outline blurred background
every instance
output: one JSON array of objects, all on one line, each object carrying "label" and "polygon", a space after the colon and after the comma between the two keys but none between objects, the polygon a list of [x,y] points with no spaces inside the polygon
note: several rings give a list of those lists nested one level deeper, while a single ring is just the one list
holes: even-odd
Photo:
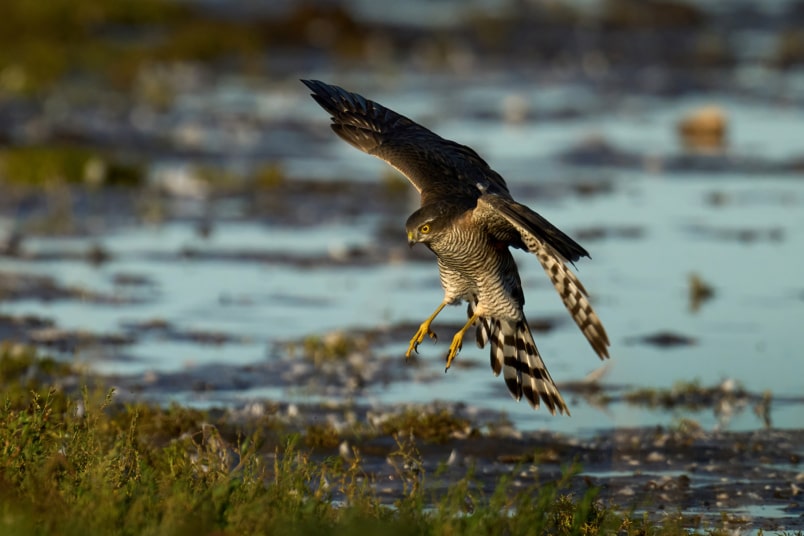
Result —
[{"label": "blurred background", "polygon": [[[29,343],[60,359],[82,363],[119,387],[118,396],[205,406],[241,406],[257,399],[298,403],[350,400],[360,404],[461,403],[502,412],[521,429],[544,427],[568,432],[693,420],[708,428],[802,427],[804,282],[804,1],[628,0],[414,0],[409,2],[201,0],[5,0],[0,26],[0,339],[4,353]],[[511,400],[502,380],[489,372],[487,353],[467,344],[448,375],[442,372],[447,342],[466,316],[463,308],[449,308],[434,324],[440,343],[424,342],[417,360],[403,362],[408,339],[442,299],[434,258],[423,248],[407,248],[403,222],[419,204],[413,188],[391,168],[339,141],[299,78],[319,79],[359,93],[475,149],[506,178],[514,195],[581,242],[593,255],[577,267],[612,340],[611,362],[600,363],[568,316],[534,257],[517,255],[537,344],[572,409],[573,419],[557,419]]]}]

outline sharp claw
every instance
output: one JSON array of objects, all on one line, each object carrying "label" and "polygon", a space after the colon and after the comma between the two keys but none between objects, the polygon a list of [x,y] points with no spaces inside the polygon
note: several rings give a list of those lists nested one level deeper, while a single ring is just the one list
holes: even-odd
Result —
[{"label": "sharp claw", "polygon": [[406,358],[409,359],[412,353],[414,352],[418,355],[418,347],[423,341],[426,335],[428,336],[436,342],[437,342],[438,338],[436,333],[431,330],[427,326],[426,330],[420,327],[419,330],[411,341],[408,350],[406,354]]},{"label": "sharp claw", "polygon": [[451,367],[451,363],[461,350],[462,348],[462,340],[458,340],[456,345],[454,339],[447,354],[446,359],[446,363],[445,374],[450,367]]}]

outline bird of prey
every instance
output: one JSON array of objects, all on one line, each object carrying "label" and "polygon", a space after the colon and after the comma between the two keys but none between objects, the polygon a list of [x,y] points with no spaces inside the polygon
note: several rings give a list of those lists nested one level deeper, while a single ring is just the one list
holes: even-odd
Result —
[{"label": "bird of prey", "polygon": [[424,243],[436,255],[444,297],[440,305],[421,325],[411,340],[405,356],[409,358],[426,336],[437,338],[430,325],[445,305],[468,302],[468,322],[454,335],[446,357],[446,370],[460,351],[465,333],[471,326],[476,326],[476,342],[481,349],[490,342],[490,363],[495,375],[503,374],[507,386],[516,401],[524,396],[536,410],[542,401],[552,414],[569,412],[538,351],[523,311],[525,300],[519,274],[510,247],[529,251],[537,257],[572,317],[600,358],[608,358],[609,339],[601,322],[589,303],[587,292],[567,264],[589,256],[585,249],[537,213],[513,199],[504,180],[471,148],[443,138],[408,118],[355,93],[316,80],[302,80],[317,103],[333,117],[331,127],[337,135],[361,151],[382,159],[405,175],[421,195],[421,207],[408,218],[406,224],[408,244]]}]

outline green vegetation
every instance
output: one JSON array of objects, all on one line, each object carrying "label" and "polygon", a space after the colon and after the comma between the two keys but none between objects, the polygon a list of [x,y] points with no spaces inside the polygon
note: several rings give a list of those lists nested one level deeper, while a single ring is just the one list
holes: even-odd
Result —
[{"label": "green vegetation", "polygon": [[782,32],[778,39],[775,49],[775,53],[771,63],[779,67],[787,69],[799,66],[804,62],[804,30],[798,29],[789,30]]},{"label": "green vegetation", "polygon": [[0,150],[0,183],[5,182],[33,186],[42,186],[67,183],[91,186],[111,185],[124,186],[135,186],[141,184],[144,173],[140,166],[117,161],[106,157],[96,150],[72,146],[26,146],[24,147],[11,147]]},{"label": "green vegetation", "polygon": [[4,15],[0,20],[0,87],[6,91],[28,93],[51,85],[74,69],[90,69],[103,65],[110,65],[123,47],[102,34],[103,26],[129,27],[178,19],[183,11],[177,4],[160,0],[118,0],[111,2],[56,0],[48,2],[28,2],[24,0],[10,0],[4,3]]},{"label": "green vegetation", "polygon": [[722,399],[734,399],[747,396],[746,392],[742,386],[736,384],[732,389],[724,385],[719,385],[706,387],[701,385],[698,380],[692,381],[682,381],[675,384],[669,389],[639,388],[624,394],[624,400],[629,403],[654,408],[660,407],[665,409],[682,408],[690,410],[699,410],[712,407],[715,402]]},{"label": "green vegetation", "polygon": [[567,466],[559,479],[525,484],[506,474],[489,490],[469,467],[465,475],[446,478],[445,469],[427,470],[416,441],[428,428],[465,429],[469,425],[441,412],[429,416],[407,411],[380,424],[378,434],[392,434],[395,443],[384,456],[392,472],[395,491],[381,491],[384,486],[367,468],[358,446],[342,456],[322,456],[316,451],[332,447],[343,439],[333,427],[309,427],[306,435],[286,430],[271,414],[237,424],[233,418],[175,406],[168,408],[114,402],[113,390],[65,388],[81,376],[72,367],[38,355],[26,345],[0,344],[0,384],[4,392],[0,407],[0,534],[349,534],[385,532],[389,534],[686,534],[681,516],[668,515],[659,526],[640,516],[624,515],[602,505],[593,486],[580,493],[571,491],[579,467]]},{"label": "green vegetation", "polygon": [[318,364],[329,361],[342,361],[355,352],[366,351],[369,346],[369,342],[365,337],[352,335],[339,331],[334,331],[322,336],[312,335],[304,338],[300,343],[294,342],[288,343],[287,350],[292,355],[298,354],[303,358]]},{"label": "green vegetation", "polygon": [[395,415],[391,415],[380,424],[380,431],[385,435],[409,434],[429,442],[440,443],[445,443],[449,440],[458,437],[465,437],[473,432],[471,424],[467,419],[459,417],[444,409],[439,409],[429,412],[422,412],[413,409],[409,409]]},{"label": "green vegetation", "polygon": [[287,180],[286,174],[280,164],[276,163],[270,163],[258,167],[254,172],[253,181],[256,187],[259,189],[271,190],[286,184]]},{"label": "green vegetation", "polygon": [[284,17],[268,20],[240,19],[192,7],[188,4],[169,0],[49,0],[45,2],[32,2],[28,0],[4,0],[0,27],[0,93],[35,94],[49,89],[68,75],[99,77],[119,87],[130,88],[145,68],[155,64],[192,61],[206,62],[225,59],[247,69],[270,47],[309,46],[310,26],[326,21],[329,39],[316,45],[330,48],[337,54],[358,55],[362,53],[362,38],[350,16],[338,7],[297,6]]}]

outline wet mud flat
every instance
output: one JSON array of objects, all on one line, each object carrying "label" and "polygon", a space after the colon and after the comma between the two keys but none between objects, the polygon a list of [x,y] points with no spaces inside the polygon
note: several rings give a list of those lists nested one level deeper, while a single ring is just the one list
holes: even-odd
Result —
[{"label": "wet mud flat", "polygon": [[[601,384],[592,381],[559,384],[574,406],[589,404],[614,413],[636,405],[681,415],[670,425],[597,429],[573,435],[551,431],[551,426],[568,417],[550,417],[540,410],[538,429],[522,430],[522,420],[513,423],[504,412],[463,403],[440,402],[387,404],[362,402],[372,385],[425,382],[436,386],[440,377],[428,375],[415,363],[395,369],[393,359],[372,354],[369,341],[404,338],[411,326],[399,326],[387,332],[340,333],[285,343],[280,357],[255,365],[214,364],[173,373],[121,375],[53,374],[51,365],[27,364],[11,367],[20,385],[50,384],[76,398],[85,384],[97,392],[114,388],[115,407],[140,403],[163,404],[178,391],[190,391],[208,396],[213,403],[204,410],[170,409],[193,416],[184,433],[207,437],[206,427],[213,426],[224,440],[217,447],[235,468],[238,455],[234,447],[244,435],[259,433],[264,442],[261,451],[269,463],[287,446],[288,437],[296,437],[300,452],[315,463],[326,464],[335,459],[359,465],[362,476],[382,503],[391,506],[413,488],[424,493],[434,505],[458,483],[467,483],[466,513],[496,493],[523,493],[548,485],[558,485],[560,492],[576,497],[592,497],[596,505],[635,517],[647,515],[654,523],[699,530],[804,531],[804,471],[800,462],[804,452],[804,429],[773,428],[770,418],[770,400],[735,386],[696,387],[661,392]],[[728,431],[728,415],[723,419],[724,429],[705,430],[692,416],[701,412],[726,413],[754,410],[765,427],[748,431]],[[228,343],[225,334],[186,332],[164,322],[130,327],[133,339],[148,333],[211,345]],[[320,403],[291,402],[260,397],[245,403],[239,393],[268,386],[287,387],[330,399]],[[34,342],[51,351],[87,352],[87,345],[126,346],[126,340],[82,340],[75,335]],[[3,318],[0,325],[12,330],[55,330],[52,325],[36,318]],[[804,400],[773,400],[774,406],[802,406]],[[462,373],[471,370],[471,365],[457,361]],[[25,350],[6,346],[10,354]],[[165,441],[176,440],[169,431]],[[73,366],[60,361],[69,371]]]},{"label": "wet mud flat", "polygon": [[[5,343],[0,346],[0,377],[8,400],[6,409],[39,392],[35,409],[46,400],[79,401],[75,409],[80,417],[92,404],[86,393],[109,393],[104,410],[114,422],[115,415],[135,414],[140,441],[155,442],[173,453],[182,452],[191,459],[202,452],[224,466],[223,471],[237,477],[244,438],[255,438],[266,467],[287,462],[287,452],[295,452],[310,467],[348,466],[380,503],[393,509],[401,499],[415,493],[424,502],[421,507],[434,508],[460,485],[464,516],[487,505],[493,496],[511,496],[508,508],[516,508],[514,497],[535,495],[552,485],[560,495],[592,501],[594,508],[641,520],[645,515],[654,526],[675,526],[677,531],[804,531],[803,474],[801,459],[804,454],[804,429],[768,429],[740,432],[704,429],[689,418],[670,426],[609,429],[571,435],[550,431],[552,419],[548,418],[538,430],[522,431],[502,413],[463,403],[368,404],[356,402],[291,403],[265,399],[198,410],[173,404],[165,408],[137,402],[138,394],[125,387],[125,382],[80,371],[73,365],[35,356],[30,347]],[[312,477],[306,484],[313,493],[327,482]],[[331,501],[347,500],[333,481]]]},{"label": "wet mud flat", "polygon": [[[443,428],[424,442],[416,433],[428,434],[422,430],[406,430],[403,424],[392,435],[366,440],[346,435],[330,439],[339,447],[315,448],[316,456],[341,456],[348,460],[358,456],[378,492],[391,504],[415,479],[438,497],[471,470],[472,488],[466,502],[470,513],[472,501],[491,496],[504,477],[515,490],[562,480],[570,473],[565,491],[579,498],[592,491],[600,504],[622,512],[643,512],[657,522],[677,517],[683,527],[698,529],[723,528],[733,530],[795,531],[804,529],[804,505],[801,492],[804,476],[800,463],[804,434],[803,430],[767,430],[752,432],[711,432],[695,427],[622,429],[600,432],[582,439],[544,431],[521,432],[505,425],[482,424],[484,417],[500,424],[501,415],[467,416],[478,412],[465,407],[411,406],[404,411],[438,415],[445,422],[432,421]],[[325,422],[337,428],[339,419],[331,408],[313,407],[300,410],[298,415],[306,415],[308,433]],[[397,418],[399,409],[373,409],[365,413],[366,420],[380,426]],[[398,460],[398,453],[404,445],[415,449],[420,459]],[[364,419],[359,408],[349,408],[347,415],[359,414]],[[295,405],[289,412],[296,414]]]},{"label": "wet mud flat", "polygon": [[[0,378],[11,408],[37,392],[49,392],[46,399],[83,400],[74,411],[87,412],[87,392],[104,393],[115,385],[105,411],[111,416],[134,411],[143,440],[167,446],[182,443],[183,438],[196,438],[185,454],[191,457],[198,447],[216,459],[227,461],[229,473],[240,471],[240,445],[245,437],[259,437],[259,453],[269,468],[291,447],[311,463],[330,467],[335,459],[353,467],[381,504],[393,507],[400,499],[414,492],[434,506],[457,486],[465,486],[464,511],[467,516],[498,493],[510,496],[533,493],[548,486],[556,486],[559,493],[576,498],[587,497],[599,508],[640,519],[645,514],[655,525],[707,531],[804,531],[804,471],[800,462],[804,452],[804,430],[768,428],[742,432],[704,429],[693,420],[683,419],[671,426],[607,429],[571,435],[550,431],[554,419],[548,418],[538,430],[522,431],[501,412],[461,403],[366,404],[359,402],[288,403],[280,400],[263,400],[198,410],[174,405],[162,409],[137,402],[137,397],[120,382],[79,371],[76,366],[37,356],[29,346],[0,344]],[[314,489],[323,484],[313,478],[306,484]],[[711,395],[697,401],[713,403]],[[340,500],[336,487],[331,500]]]}]

